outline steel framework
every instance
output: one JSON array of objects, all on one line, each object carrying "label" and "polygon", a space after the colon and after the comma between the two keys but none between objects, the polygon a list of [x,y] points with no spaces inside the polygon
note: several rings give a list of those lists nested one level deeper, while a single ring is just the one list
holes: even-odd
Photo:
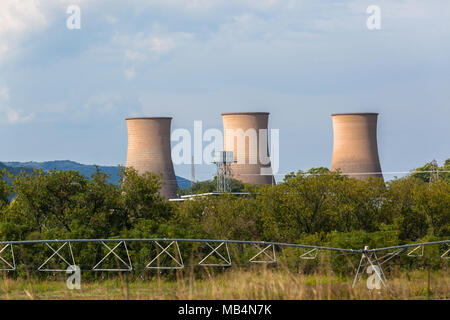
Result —
[{"label": "steel framework", "polygon": [[[3,266],[0,270],[10,271],[16,269],[15,258],[12,244],[6,244],[0,249],[0,259],[6,266],[6,268],[4,267]],[[9,246],[11,254],[12,261],[9,261],[9,262],[4,258],[1,255]]]},{"label": "steel framework", "polygon": [[[228,267],[232,265],[231,259],[227,242],[220,242],[220,244],[216,246],[215,247],[208,242],[204,242],[212,251],[209,252],[198,264],[198,265],[203,266],[224,267]],[[224,262],[226,263],[206,263],[206,260],[210,257],[215,256],[220,258],[219,260]],[[218,250],[224,245],[225,245],[226,257],[224,257]]]},{"label": "steel framework", "polygon": [[[112,248],[106,244],[106,240],[100,240],[101,243],[108,249],[108,253],[92,268],[92,270],[97,271],[132,271],[133,269],[130,256],[129,257],[129,252],[126,244],[126,240],[120,240],[118,244]],[[121,268],[120,267],[114,268],[99,268],[99,266],[112,254],[121,262],[127,267],[125,268]],[[125,261],[114,251],[121,246],[122,243],[125,249],[128,262]]]},{"label": "steel framework", "polygon": [[[76,265],[72,249],[70,242],[63,242],[56,251],[49,243],[45,242],[45,245],[53,251],[53,254],[43,263],[38,267],[38,271],[42,271],[47,272],[45,271],[54,272],[64,272],[67,270],[65,269],[58,269],[44,268],[45,265],[55,256],[59,257],[67,265],[66,268],[72,265]],[[58,253],[68,244],[68,246],[72,262],[73,263],[70,263],[64,258],[62,254]]]},{"label": "steel framework", "polygon": [[[253,245],[259,250],[258,253],[251,258],[250,257],[249,262],[254,263],[275,263],[277,262],[276,258],[275,247],[274,245],[270,244],[263,248],[256,244]],[[255,259],[259,257],[261,257],[257,260]],[[271,248],[273,250],[267,250]],[[262,259],[260,258],[263,257]]]},{"label": "steel framework", "polygon": [[[179,250],[178,242],[176,241],[171,241],[168,245],[164,247],[157,241],[155,241],[155,243],[162,251],[157,254],[155,258],[154,258],[147,264],[146,268],[149,269],[180,269],[184,268],[184,265],[180,249]],[[160,265],[159,262],[158,258],[164,255],[170,257],[172,261],[174,261],[176,265],[175,266],[165,265]],[[174,245],[176,252],[175,256],[178,256],[178,259],[168,251],[172,245]],[[151,266],[156,262],[157,262],[157,266]]]},{"label": "steel framework", "polygon": [[231,182],[232,174],[231,163],[234,163],[234,159],[233,152],[227,151],[219,151],[214,154],[214,158],[213,162],[217,168],[217,174],[216,172],[217,180],[217,192],[231,192]]},{"label": "steel framework", "polygon": [[318,248],[314,248],[304,253],[299,257],[300,259],[309,260],[316,259],[318,254],[319,250]]},{"label": "steel framework", "polygon": [[[98,243],[107,248],[107,254],[92,267],[91,271],[122,272],[129,272],[133,270],[133,266],[128,248],[127,243],[140,242],[154,243],[161,251],[146,264],[146,269],[181,269],[185,267],[179,245],[186,242],[204,244],[210,250],[196,265],[206,267],[230,267],[232,263],[228,244],[252,245],[256,247],[259,251],[249,259],[248,263],[277,263],[276,248],[289,247],[307,250],[298,257],[301,259],[316,259],[320,251],[339,252],[343,254],[362,254],[353,282],[353,288],[367,269],[371,268],[384,287],[388,288],[386,277],[382,267],[387,262],[404,252],[409,251],[405,256],[410,257],[424,257],[424,247],[432,245],[445,245],[450,246],[450,240],[444,240],[431,242],[410,244],[380,248],[371,249],[367,246],[362,249],[352,249],[274,242],[237,240],[199,239],[164,238],[140,239],[131,239],[81,239],[45,240],[0,241],[0,271],[13,271],[17,269],[16,260],[13,247],[18,245],[43,244],[53,252],[36,270],[44,272],[66,272],[67,269],[54,269],[45,267],[53,257],[59,257],[68,267],[76,264],[72,248],[72,243]],[[110,256],[115,258],[124,266],[115,268],[101,266]],[[159,264],[159,257],[169,257],[173,265]],[[70,258],[65,257],[62,253],[63,248],[69,248]],[[439,257],[445,259],[449,259],[450,248]],[[122,247],[126,255],[120,256],[117,250]],[[9,258],[4,255],[9,247]],[[383,255],[378,257],[379,252],[388,252]],[[208,262],[214,256],[216,260]],[[164,246],[160,243],[170,243]],[[172,247],[174,253],[169,252]]]}]

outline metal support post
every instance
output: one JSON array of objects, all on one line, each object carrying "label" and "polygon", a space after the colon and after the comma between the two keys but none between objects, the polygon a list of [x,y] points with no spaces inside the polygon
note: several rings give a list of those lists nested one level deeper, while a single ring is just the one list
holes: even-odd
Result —
[{"label": "metal support post", "polygon": [[[0,267],[0,270],[3,271],[11,271],[16,270],[15,255],[14,257],[13,245],[11,244],[7,244],[1,248],[0,251],[0,259],[6,266],[6,268]],[[4,259],[1,255],[9,246],[11,254],[11,260],[13,260],[8,262],[5,258]]]}]

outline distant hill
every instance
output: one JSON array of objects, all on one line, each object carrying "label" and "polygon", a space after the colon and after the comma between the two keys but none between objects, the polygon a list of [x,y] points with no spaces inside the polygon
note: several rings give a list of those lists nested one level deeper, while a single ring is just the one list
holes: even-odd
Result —
[{"label": "distant hill", "polygon": [[[34,169],[41,169],[46,172],[52,169],[63,170],[72,170],[77,171],[89,178],[95,171],[95,165],[87,165],[68,160],[55,160],[57,161],[35,162],[0,162],[0,169],[5,168],[11,173],[16,174],[22,170],[30,173]],[[110,175],[109,182],[116,184],[117,182],[118,184],[120,168],[117,166],[99,166],[98,167],[101,171]],[[191,181],[182,177],[176,176],[179,188],[182,189],[186,189],[190,187]]]},{"label": "distant hill", "polygon": [[33,169],[25,167],[12,167],[5,164],[1,162],[0,163],[0,171],[1,169],[5,169],[9,172],[15,175],[19,174],[21,172],[19,171],[24,171],[30,173],[34,170]]}]

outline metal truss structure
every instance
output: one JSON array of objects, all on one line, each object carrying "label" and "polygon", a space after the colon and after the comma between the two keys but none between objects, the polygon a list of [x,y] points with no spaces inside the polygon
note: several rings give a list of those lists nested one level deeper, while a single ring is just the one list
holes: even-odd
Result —
[{"label": "metal truss structure", "polygon": [[[423,257],[424,253],[424,245],[420,245],[415,248],[408,253],[407,256],[414,257]],[[419,250],[420,249],[422,250]]]},{"label": "metal truss structure", "polygon": [[[129,253],[125,240],[120,240],[118,244],[112,248],[105,243],[106,241],[104,240],[99,241],[108,249],[108,253],[92,268],[92,270],[97,271],[132,271],[133,269],[130,256]],[[111,254],[115,256],[126,268],[119,268],[121,267],[113,268],[99,268],[99,267]],[[122,243],[124,247],[126,252],[126,258],[127,262],[119,256],[120,255],[115,252],[116,249],[120,247]]]},{"label": "metal truss structure", "polygon": [[231,192],[231,183],[232,173],[231,164],[235,162],[233,152],[229,151],[218,151],[220,152],[215,152],[213,162],[217,168],[217,174],[216,172],[217,180],[217,192]]},{"label": "metal truss structure", "polygon": [[319,251],[319,249],[315,248],[314,248],[302,254],[299,258],[302,259],[307,260],[311,260],[316,259]]},{"label": "metal truss structure", "polygon": [[371,267],[373,272],[375,272],[376,276],[378,277],[385,288],[387,287],[387,283],[386,278],[383,271],[382,272],[381,262],[374,251],[369,251],[369,249],[366,245],[362,254],[359,265],[356,272],[352,287],[354,288],[362,276],[369,266]]},{"label": "metal truss structure", "polygon": [[[9,271],[16,270],[15,258],[12,244],[5,244],[0,250],[0,260],[2,263],[3,264],[7,266],[1,268],[0,270]],[[7,248],[10,248],[11,256],[12,261],[7,261],[7,259],[3,258],[1,255]]]},{"label": "metal truss structure", "polygon": [[[448,259],[450,259],[449,252],[450,254],[450,248],[444,252],[441,256],[441,258]],[[448,243],[445,244],[450,247],[450,244]]]},{"label": "metal truss structure", "polygon": [[[107,252],[100,261],[89,270],[95,271],[116,272],[129,272],[133,270],[133,266],[127,244],[136,242],[149,243],[154,243],[157,249],[157,254],[146,265],[145,269],[181,269],[185,267],[179,243],[196,243],[207,246],[209,251],[196,265],[206,267],[232,267],[232,261],[229,249],[229,244],[248,245],[254,246],[259,251],[247,261],[251,263],[277,263],[276,250],[285,247],[299,248],[306,251],[298,256],[301,260],[316,259],[319,251],[339,252],[343,254],[362,254],[353,283],[354,288],[362,276],[369,269],[374,273],[384,287],[388,288],[387,280],[382,266],[405,251],[407,257],[424,257],[424,247],[432,245],[445,245],[450,246],[450,240],[446,240],[423,243],[410,244],[381,248],[370,249],[366,246],[362,249],[349,249],[273,242],[235,240],[197,239],[177,239],[159,238],[157,239],[83,239],[49,240],[0,241],[0,271],[13,271],[17,269],[16,260],[13,247],[21,245],[38,244],[43,244],[53,252],[36,270],[46,272],[67,272],[65,268],[52,268],[48,266],[53,258],[58,258],[68,267],[76,265],[75,259],[72,249],[72,244],[95,243],[107,248]],[[114,258],[118,267],[102,266],[110,258]],[[449,259],[450,248],[439,257],[445,259]],[[63,248],[68,249],[69,257],[63,255]],[[160,265],[160,259],[165,260]],[[385,254],[379,256],[380,252]],[[122,248],[122,253],[118,252]]]},{"label": "metal truss structure", "polygon": [[[51,272],[65,272],[69,266],[77,264],[75,262],[72,249],[70,242],[63,242],[56,251],[49,243],[45,242],[45,245],[53,251],[53,254],[43,263],[38,267],[38,271]],[[51,259],[56,256],[60,258],[66,265],[66,269],[60,269],[44,268],[45,265],[50,262]],[[72,263],[68,262],[63,256],[63,255],[59,253],[67,244],[68,246]]]},{"label": "metal truss structure", "polygon": [[[155,243],[162,251],[157,254],[156,257],[151,260],[146,266],[147,269],[180,269],[184,268],[184,265],[181,253],[177,241],[171,241],[168,245],[164,247],[157,241],[155,241]],[[171,261],[175,262],[175,266],[167,265],[161,265],[160,266],[158,258],[161,256],[165,256],[163,255],[170,257]],[[173,244],[176,251],[175,257],[174,255],[173,255],[168,251]],[[153,265],[156,261],[157,265],[155,266]]]},{"label": "metal truss structure", "polygon": [[[201,266],[223,267],[230,267],[232,264],[230,254],[229,255],[228,243],[224,241],[215,247],[208,242],[205,242],[208,247],[212,250],[197,264]],[[224,261],[221,263],[206,263],[207,258],[214,256],[218,257],[220,261]],[[225,245],[226,257],[224,257],[218,250],[224,245]]]},{"label": "metal truss structure", "polygon": [[[251,258],[250,257],[249,262],[254,263],[275,263],[277,262],[276,258],[275,247],[274,245],[270,244],[263,248],[256,244],[253,245],[259,250],[258,253]],[[273,250],[267,250],[271,248]]]}]

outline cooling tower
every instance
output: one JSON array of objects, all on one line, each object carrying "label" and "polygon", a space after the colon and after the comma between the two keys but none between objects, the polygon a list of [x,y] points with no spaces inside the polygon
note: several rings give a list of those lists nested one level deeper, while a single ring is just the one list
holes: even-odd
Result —
[{"label": "cooling tower", "polygon": [[142,117],[140,118],[127,118],[128,142],[127,159],[126,166],[135,168],[141,174],[147,172],[158,174],[162,174],[162,186],[160,192],[161,196],[165,197],[166,199],[175,198],[177,190],[177,183],[171,156],[170,131],[172,117]]},{"label": "cooling tower", "polygon": [[342,173],[357,179],[365,179],[369,177],[382,177],[377,144],[377,113],[342,113],[342,114],[332,114],[333,126],[334,140],[331,170],[335,170],[340,169]]},{"label": "cooling tower", "polygon": [[[252,184],[274,184],[274,179],[272,172],[268,149],[268,135],[267,131],[268,127],[268,119],[269,113],[257,112],[241,112],[237,113],[223,113],[222,116],[224,131],[224,151],[233,151],[235,163],[231,165],[232,174],[233,178],[245,183]],[[265,157],[259,156],[259,149]]]}]

